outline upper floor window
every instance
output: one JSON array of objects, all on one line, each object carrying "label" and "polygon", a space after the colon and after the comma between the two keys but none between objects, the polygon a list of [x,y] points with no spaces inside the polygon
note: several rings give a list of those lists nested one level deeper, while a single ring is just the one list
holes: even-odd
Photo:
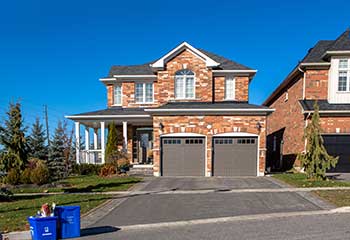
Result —
[{"label": "upper floor window", "polygon": [[192,71],[185,69],[176,72],[175,77],[175,98],[178,99],[194,99],[195,97],[195,75]]},{"label": "upper floor window", "polygon": [[339,59],[338,72],[338,91],[342,92],[349,91],[350,91],[349,85],[350,70],[349,63],[348,59]]},{"label": "upper floor window", "polygon": [[136,103],[152,103],[153,101],[153,83],[135,83],[135,99]]},{"label": "upper floor window", "polygon": [[225,99],[228,100],[234,100],[235,98],[235,79],[232,77],[227,77],[225,80]]},{"label": "upper floor window", "polygon": [[121,85],[115,85],[114,88],[114,105],[121,105],[122,103],[122,92],[121,87],[122,89]]}]

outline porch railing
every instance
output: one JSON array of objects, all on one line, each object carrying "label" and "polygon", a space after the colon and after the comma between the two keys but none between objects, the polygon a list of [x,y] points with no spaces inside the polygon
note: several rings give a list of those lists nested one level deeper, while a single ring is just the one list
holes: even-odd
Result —
[{"label": "porch railing", "polygon": [[100,149],[96,150],[80,150],[80,161],[78,162],[82,163],[97,164],[102,164],[102,150]]}]

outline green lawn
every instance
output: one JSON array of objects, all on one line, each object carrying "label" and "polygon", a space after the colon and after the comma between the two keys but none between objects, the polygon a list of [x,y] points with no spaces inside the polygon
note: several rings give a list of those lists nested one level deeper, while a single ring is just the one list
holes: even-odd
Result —
[{"label": "green lawn", "polygon": [[0,202],[0,232],[5,232],[22,230],[26,230],[27,218],[28,216],[35,215],[38,210],[40,210],[42,204],[47,203],[52,204],[50,203],[54,202],[58,205],[80,205],[82,214],[86,212],[99,205],[112,197],[108,195],[84,195],[65,194],[61,195],[41,196],[20,196],[14,197],[14,200],[10,202]]},{"label": "green lawn", "polygon": [[331,191],[317,191],[313,192],[315,193],[322,198],[323,198],[329,202],[337,206],[337,207],[350,206],[350,190],[333,190]]},{"label": "green lawn", "polygon": [[298,187],[308,188],[309,187],[350,187],[350,182],[340,181],[331,180],[319,181],[308,180],[305,174],[301,173],[284,173],[280,174],[277,174],[271,175],[275,178],[293,186]]},{"label": "green lawn", "polygon": [[14,193],[38,193],[47,191],[50,192],[95,192],[118,191],[124,191],[129,189],[133,185],[141,181],[141,178],[131,177],[118,177],[120,176],[113,177],[109,177],[105,178],[94,175],[88,176],[78,176],[70,177],[59,182],[61,183],[69,185],[69,187],[51,188],[35,187],[37,188],[26,188],[10,189]]}]

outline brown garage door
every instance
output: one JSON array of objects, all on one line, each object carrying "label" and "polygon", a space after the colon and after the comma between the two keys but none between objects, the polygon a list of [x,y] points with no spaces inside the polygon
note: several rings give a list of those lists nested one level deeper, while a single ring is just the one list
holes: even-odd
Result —
[{"label": "brown garage door", "polygon": [[237,138],[231,137],[213,137],[213,176],[257,176],[257,137],[241,137]]},{"label": "brown garage door", "polygon": [[162,176],[205,176],[205,138],[201,137],[192,138],[188,137],[163,137],[162,140]]},{"label": "brown garage door", "polygon": [[337,164],[335,168],[332,169],[328,172],[350,172],[350,135],[323,135],[324,143],[324,145],[328,153],[329,154],[333,156],[339,156],[339,159]]}]

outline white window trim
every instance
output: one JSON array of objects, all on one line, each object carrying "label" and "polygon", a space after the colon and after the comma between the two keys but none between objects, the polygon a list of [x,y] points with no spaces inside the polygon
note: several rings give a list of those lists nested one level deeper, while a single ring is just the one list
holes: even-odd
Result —
[{"label": "white window trim", "polygon": [[[195,72],[191,71],[195,74],[193,75],[176,75],[175,73],[174,80],[174,98],[177,100],[191,100],[196,99],[196,76]],[[186,98],[186,76],[193,77],[194,81],[193,82],[193,97],[190,97]],[[183,88],[182,90],[183,96],[182,98],[176,97],[176,84],[175,84],[177,76],[181,76],[183,80]]]},{"label": "white window trim", "polygon": [[[337,77],[336,76],[337,85],[336,92],[339,94],[343,94],[350,93],[350,58],[339,58],[338,60],[337,71],[336,69]],[[346,72],[347,72],[347,76],[346,89],[345,91],[340,91],[339,88],[339,74],[341,71]],[[348,61],[348,65],[347,68],[340,68],[340,61],[342,60],[346,60]]]},{"label": "white window trim", "polygon": [[[225,90],[224,94],[225,92],[225,100],[227,101],[231,101],[236,99],[236,78],[232,76],[228,76],[226,77],[225,78],[225,87],[224,92]],[[231,98],[230,99],[227,95],[227,81],[232,79],[233,81],[233,97]]]},{"label": "white window trim", "polygon": [[[135,83],[134,90],[135,88],[134,92],[135,91],[134,95],[135,103],[140,104],[153,104],[154,102],[154,83],[152,82],[137,82],[139,83]],[[152,101],[150,102],[146,102],[146,84],[152,84]],[[142,84],[142,101],[137,101],[136,98],[136,85],[138,84]]]},{"label": "white window trim", "polygon": [[[123,100],[123,89],[122,84],[116,84],[114,85],[113,86],[113,104],[111,105],[116,106],[122,106]],[[120,86],[121,96],[120,104],[116,104],[115,101],[115,88],[116,86]]]}]

